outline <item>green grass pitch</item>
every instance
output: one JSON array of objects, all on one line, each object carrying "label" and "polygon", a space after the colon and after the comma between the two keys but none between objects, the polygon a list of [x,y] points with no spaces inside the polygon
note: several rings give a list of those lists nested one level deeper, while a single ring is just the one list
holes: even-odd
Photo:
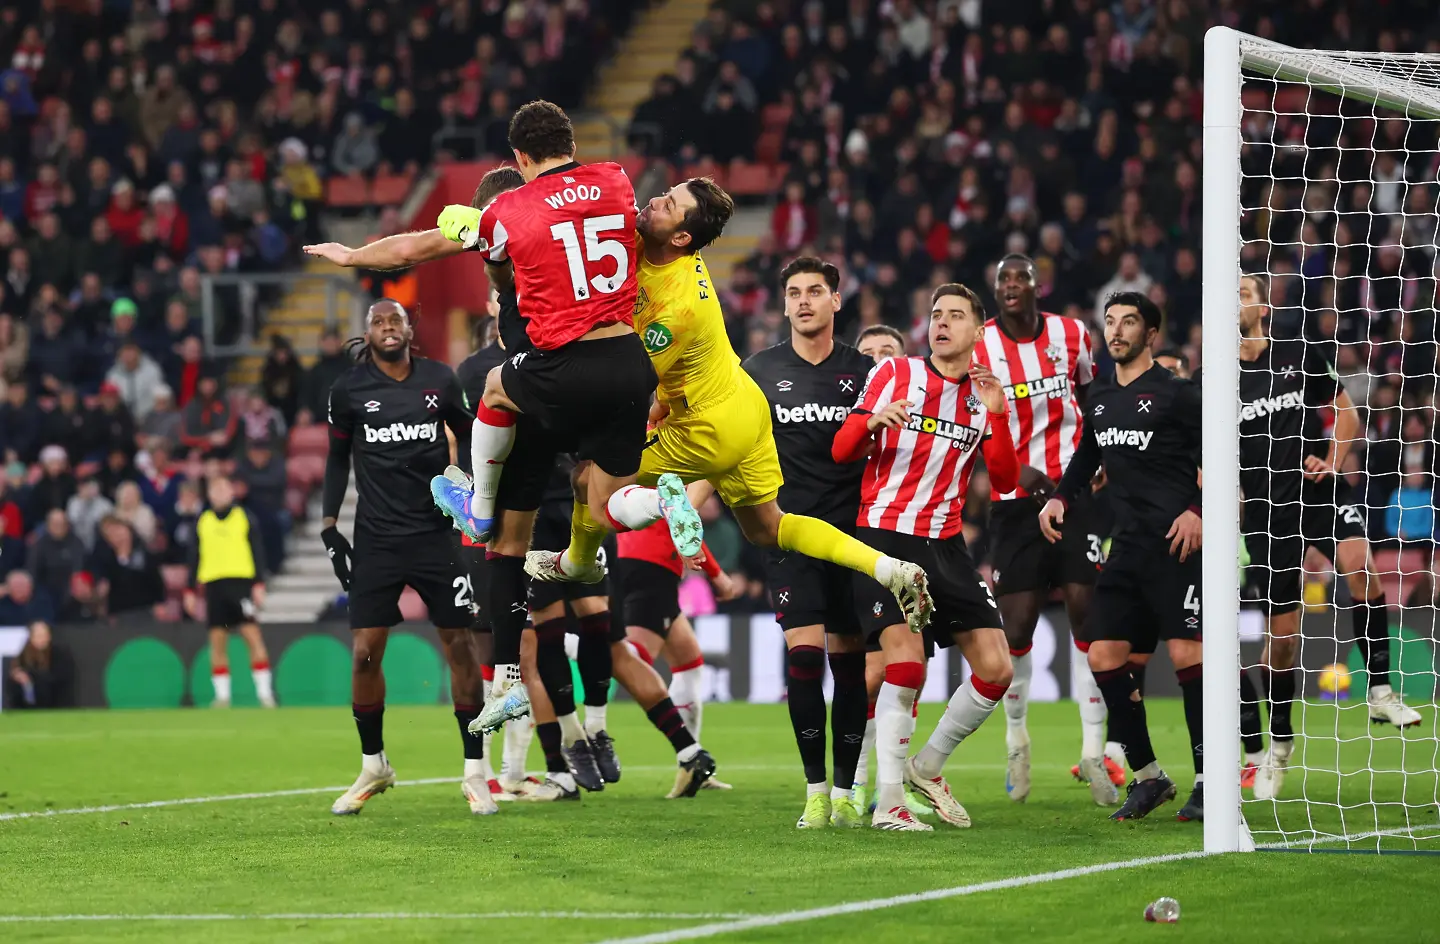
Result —
[{"label": "green grass pitch", "polygon": [[[401,787],[373,800],[359,817],[332,817],[328,805],[358,771],[357,743],[348,713],[332,709],[6,714],[0,717],[0,814],[328,787],[330,791],[49,817],[0,819],[0,941],[327,941],[344,942],[472,941],[494,935],[559,944],[621,940],[734,920],[726,916],[772,915],[1201,848],[1201,825],[1176,823],[1173,804],[1143,823],[1112,824],[1067,772],[1078,756],[1076,708],[1063,703],[1031,708],[1035,784],[1028,804],[1014,805],[1004,794],[1003,718],[997,716],[958,751],[947,774],[976,823],[966,832],[940,824],[933,835],[794,829],[805,792],[784,706],[710,705],[703,737],[735,791],[666,802],[674,762],[667,746],[630,703],[611,708],[612,729],[626,768],[622,782],[577,804],[506,804],[496,817],[471,817],[455,782]],[[716,935],[715,941],[1028,942],[1440,940],[1440,855],[1290,854],[1266,852],[1158,864]],[[1411,816],[1435,818],[1435,707],[1426,705],[1422,734],[1367,733],[1359,712],[1311,708],[1305,717],[1311,731],[1341,732],[1340,775],[1311,774],[1310,787],[1347,802],[1411,800]],[[387,710],[387,750],[402,780],[457,777],[460,766],[456,723],[444,707]],[[1179,703],[1156,700],[1149,712],[1161,759],[1186,793],[1192,780]],[[1174,927],[1145,924],[1142,909],[1161,894],[1179,899],[1183,918]],[[1404,823],[1399,805],[1346,815],[1351,829]],[[1293,830],[1307,825],[1304,807],[1282,803],[1278,816]],[[917,738],[929,733],[940,706],[922,706]],[[1403,765],[1413,774],[1371,777],[1356,770]],[[141,916],[232,915],[226,920],[132,919]],[[1339,824],[1335,813],[1311,807],[1326,829]],[[347,919],[304,916],[376,913],[394,916]],[[72,916],[56,921],[6,921],[14,916]],[[1386,848],[1412,852],[1417,843],[1389,840]],[[93,915],[130,916],[128,920],[76,920]]]}]

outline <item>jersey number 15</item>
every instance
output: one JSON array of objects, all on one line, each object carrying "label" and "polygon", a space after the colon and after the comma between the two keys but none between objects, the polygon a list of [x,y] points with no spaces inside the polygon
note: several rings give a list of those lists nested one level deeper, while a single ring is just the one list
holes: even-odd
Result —
[{"label": "jersey number 15", "polygon": [[[575,221],[554,224],[551,228],[552,239],[561,243],[564,248],[574,297],[578,301],[589,299],[592,291],[608,295],[619,290],[626,280],[629,261],[628,250],[624,242],[618,239],[599,239],[600,234],[606,231],[625,230],[625,218],[622,214],[605,215],[582,220],[584,241],[583,254],[580,238]],[[615,270],[609,275],[598,273],[590,277],[587,263],[596,269],[600,268],[597,264],[608,258],[615,261]]]}]

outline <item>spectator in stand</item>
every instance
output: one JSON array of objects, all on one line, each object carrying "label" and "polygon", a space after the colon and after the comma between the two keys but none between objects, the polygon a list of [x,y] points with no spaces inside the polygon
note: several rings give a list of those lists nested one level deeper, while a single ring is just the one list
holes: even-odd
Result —
[{"label": "spectator in stand", "polygon": [[7,385],[25,382],[26,370],[30,350],[29,330],[25,323],[8,314],[0,314],[0,381]]},{"label": "spectator in stand", "polygon": [[87,553],[93,551],[101,520],[113,512],[114,508],[113,502],[101,493],[99,481],[92,477],[80,479],[76,495],[68,502],[65,513],[75,534],[79,538]]},{"label": "spectator in stand", "polygon": [[199,483],[188,479],[181,482],[173,508],[165,517],[164,523],[168,540],[165,564],[186,564],[195,558],[197,545],[196,528],[199,516],[204,510],[204,501],[201,496]]},{"label": "spectator in stand", "polygon": [[134,455],[136,430],[134,419],[122,400],[120,387],[109,381],[101,385],[96,408],[91,414],[93,429],[91,448],[106,454],[120,452],[128,458]]},{"label": "spectator in stand", "polygon": [[288,339],[278,333],[272,335],[270,350],[262,369],[261,385],[266,403],[279,411],[287,427],[294,425],[299,406],[303,376],[303,370]]},{"label": "spectator in stand", "polygon": [[52,211],[42,214],[37,221],[34,234],[27,243],[35,279],[40,284],[51,284],[64,294],[69,292],[75,280],[76,248],[72,239],[61,227],[59,216]]},{"label": "spectator in stand", "polygon": [[225,398],[221,395],[219,379],[214,373],[203,373],[195,386],[196,396],[182,409],[181,434],[182,446],[197,453],[203,458],[228,458],[237,430],[237,419]]},{"label": "spectator in stand", "polygon": [[240,438],[246,448],[255,444],[271,450],[283,447],[286,435],[286,425],[280,411],[269,404],[260,390],[256,389],[248,392],[245,396],[245,405],[239,419],[239,430]]},{"label": "spectator in stand", "polygon": [[31,576],[38,591],[43,592],[55,606],[60,619],[72,619],[76,612],[71,594],[71,585],[73,576],[85,569],[87,551],[83,541],[74,532],[64,509],[54,508],[46,514],[43,528],[30,546],[25,568]]},{"label": "spectator in stand", "polygon": [[260,527],[267,565],[273,573],[282,566],[285,555],[285,537],[291,526],[290,516],[285,504],[286,474],[284,463],[280,453],[259,443],[248,443],[244,454],[237,463],[234,478],[246,508],[252,513]]},{"label": "spectator in stand", "polygon": [[8,572],[0,589],[0,625],[7,626],[29,625],[37,620],[49,624],[56,622],[55,606],[44,593],[36,588],[31,575],[22,568]]},{"label": "spectator in stand", "polygon": [[30,623],[26,644],[17,657],[11,661],[5,679],[5,703],[8,710],[66,708],[74,705],[73,685],[74,667],[73,658],[67,648],[55,642],[49,623],[41,619]]},{"label": "spectator in stand", "polygon": [[1385,505],[1385,527],[1387,536],[1399,542],[1403,548],[1423,550],[1428,560],[1432,553],[1437,536],[1435,507],[1436,497],[1431,477],[1423,472],[1412,472],[1402,476],[1401,486],[1391,494]]},{"label": "spectator in stand", "polygon": [[100,528],[101,539],[92,558],[91,569],[96,578],[96,597],[100,613],[112,618],[123,614],[149,610],[158,618],[163,618],[162,604],[165,598],[165,589],[157,557],[149,552],[130,525],[119,517],[111,516],[102,522]]},{"label": "spectator in stand", "polygon": [[[70,297],[67,304],[70,312],[68,321],[75,332],[84,338],[92,337],[100,334],[110,326],[113,303],[109,293],[96,272],[84,271],[81,276],[78,288]],[[41,310],[51,304],[59,306],[60,302],[56,300],[46,304]]]},{"label": "spectator in stand", "polygon": [[155,511],[144,500],[140,485],[133,481],[123,481],[116,487],[114,517],[130,526],[144,546],[150,546],[160,531]]},{"label": "spectator in stand", "polygon": [[59,445],[64,448],[72,463],[77,465],[89,459],[96,445],[95,438],[96,429],[91,411],[85,408],[73,386],[68,385],[61,388],[57,396],[44,398],[40,403],[41,445]]},{"label": "spectator in stand", "polygon": [[105,217],[116,240],[124,250],[133,250],[139,245],[141,224],[145,218],[145,212],[136,199],[134,183],[122,177],[113,187],[111,201]]},{"label": "spectator in stand", "polygon": [[1113,294],[1121,292],[1138,292],[1146,295],[1155,283],[1154,278],[1142,270],[1138,253],[1132,251],[1127,251],[1120,254],[1118,267],[1113,277],[1102,285],[1096,293],[1095,322],[1097,326],[1103,323],[1104,301]]},{"label": "spectator in stand", "polygon": [[329,392],[335,381],[353,366],[354,362],[343,350],[343,339],[338,329],[331,327],[323,332],[320,339],[320,354],[316,361],[305,374],[301,399],[301,415],[298,422],[302,425],[324,420]]},{"label": "spectator in stand", "polygon": [[42,315],[40,332],[32,338],[29,365],[30,383],[37,392],[57,393],[63,385],[75,384],[81,380],[81,368],[85,360],[83,343],[67,323],[63,310],[57,306],[50,306]]},{"label": "spectator in stand", "polygon": [[331,152],[331,165],[338,174],[349,176],[369,175],[379,162],[379,150],[373,132],[365,126],[364,118],[356,111],[345,115],[343,131],[334,141]]},{"label": "spectator in stand", "polygon": [[63,511],[76,491],[76,483],[65,448],[58,445],[48,445],[41,450],[39,456],[41,474],[32,486],[30,494],[30,516],[36,520],[56,509]]},{"label": "spectator in stand", "polygon": [[143,422],[154,408],[157,390],[166,385],[164,374],[158,364],[143,352],[138,341],[132,337],[122,343],[115,363],[106,376],[105,386],[115,386],[124,404],[134,418]]},{"label": "spectator in stand", "polygon": [[13,383],[6,390],[6,402],[0,409],[0,445],[8,462],[17,460],[23,464],[35,461],[41,445],[41,418],[38,410],[30,398],[28,386],[23,383]]},{"label": "spectator in stand", "polygon": [[74,271],[82,273],[95,273],[102,287],[110,288],[120,284],[125,272],[124,248],[117,239],[106,216],[94,216],[88,225],[88,238],[82,240],[75,249]]},{"label": "spectator in stand", "polygon": [[168,384],[177,392],[177,402],[183,412],[197,396],[203,378],[216,375],[216,367],[204,357],[203,343],[198,335],[190,335],[180,342],[178,358],[171,366],[173,373],[167,377]]},{"label": "spectator in stand", "polygon": [[155,399],[153,409],[137,427],[138,441],[151,443],[149,448],[153,451],[158,443],[171,452],[180,446],[181,414],[177,407],[172,389],[167,385],[162,385],[155,390]]},{"label": "spectator in stand", "polygon": [[190,235],[188,215],[179,207],[175,190],[168,184],[161,184],[150,191],[149,204],[153,217],[159,242],[171,256],[178,259],[184,257],[188,253]]},{"label": "spectator in stand", "polygon": [[785,185],[783,202],[777,205],[772,215],[771,232],[778,247],[785,253],[794,253],[814,240],[818,230],[818,220],[814,209],[805,202],[805,188],[803,182],[791,179]]}]

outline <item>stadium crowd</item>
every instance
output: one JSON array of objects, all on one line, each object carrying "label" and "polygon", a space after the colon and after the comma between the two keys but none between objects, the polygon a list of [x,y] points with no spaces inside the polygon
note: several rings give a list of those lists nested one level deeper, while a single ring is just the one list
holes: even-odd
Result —
[{"label": "stadium crowd", "polygon": [[[304,510],[304,496],[286,492],[287,432],[322,415],[325,392],[345,361],[338,335],[324,337],[319,362],[304,370],[289,339],[274,337],[258,389],[228,389],[225,363],[207,356],[201,275],[277,271],[296,264],[299,244],[316,239],[328,178],[416,173],[441,150],[464,159],[503,137],[503,124],[513,107],[539,95],[573,103],[610,40],[627,26],[631,4],[592,0],[557,5],[486,2],[309,4],[292,0],[79,4],[44,0],[6,5],[0,16],[0,446],[5,464],[0,483],[0,625],[107,618],[138,610],[177,620],[206,475],[230,472],[262,527],[270,567],[280,566],[292,517]],[[237,294],[216,290],[212,336],[221,344],[245,339]]]},{"label": "stadium crowd", "polygon": [[[324,388],[343,363],[338,336],[325,339],[320,363],[305,372],[287,340],[275,340],[258,390],[231,390],[202,342],[201,273],[274,271],[294,264],[296,245],[316,237],[328,178],[414,173],[435,157],[508,157],[503,128],[513,107],[538,96],[572,105],[637,6],[621,1],[302,4],[296,0],[68,4],[48,1],[7,5],[0,19],[0,441],[6,463],[0,490],[0,624],[37,616],[82,618],[140,608],[180,617],[158,569],[184,562],[205,468],[232,468],[264,522],[271,565],[283,561],[284,533],[305,504],[285,492],[286,431],[318,416]],[[988,294],[995,262],[1008,250],[1035,256],[1046,308],[1087,318],[1110,290],[1144,290],[1166,310],[1168,342],[1198,362],[1201,50],[1204,29],[1217,22],[1303,46],[1440,51],[1435,12],[1425,0],[1293,0],[1265,5],[1184,0],[968,0],[922,4],[913,0],[717,3],[633,117],[631,146],[684,172],[739,160],[781,165],[769,232],[724,289],[732,340],[742,356],[775,341],[783,329],[776,280],[785,259],[812,250],[843,264],[847,332],[883,322],[923,344],[921,305],[935,284],[955,278]],[[1316,214],[1317,188],[1250,183],[1247,263],[1278,274],[1276,323],[1336,344],[1336,363],[1355,401],[1368,408],[1369,448],[1353,452],[1344,471],[1368,498],[1373,536],[1429,548],[1435,536],[1434,324],[1432,239],[1412,237],[1436,211],[1434,149],[1403,150],[1424,124],[1344,128],[1342,178],[1375,182],[1341,186]],[[712,547],[739,575],[761,571],[721,509],[709,508]],[[235,298],[217,292],[215,338],[233,341],[243,330]],[[1262,131],[1278,144],[1303,140],[1306,125],[1284,117]],[[987,502],[981,476],[970,506],[978,541]],[[1400,247],[1370,251],[1406,218]],[[1246,167],[1259,175],[1271,149],[1253,146]],[[734,606],[763,606],[759,579]],[[1364,226],[1347,251],[1325,245]],[[147,577],[116,582],[122,567]]]},{"label": "stadium crowd", "polygon": [[[810,0],[791,4],[717,5],[633,116],[631,145],[684,166],[723,169],[733,160],[777,163],[783,173],[769,228],[755,254],[738,267],[724,297],[733,342],[742,355],[772,344],[784,330],[776,273],[796,253],[818,253],[841,265],[850,335],[870,324],[890,324],[922,347],[932,287],[953,279],[980,289],[993,313],[994,266],[1006,252],[1025,252],[1036,259],[1043,307],[1090,322],[1099,341],[1099,302],[1114,291],[1145,291],[1166,313],[1163,342],[1200,364],[1201,111],[1204,31],[1217,23],[1302,47],[1440,52],[1440,16],[1422,0],[1369,4],[1340,0],[1210,4],[1192,0],[1036,0],[1014,3]],[[1437,371],[1434,325],[1436,164],[1432,123],[1366,120],[1367,109],[1352,108],[1353,119],[1305,118],[1303,97],[1269,113],[1270,88],[1251,82],[1245,160],[1246,268],[1273,274],[1276,332],[1327,343],[1348,390],[1366,411],[1368,446],[1351,452],[1344,473],[1367,498],[1372,536],[1428,549],[1436,537],[1434,381]],[[967,507],[979,528],[984,518],[985,483],[977,482]],[[1326,175],[1345,183],[1305,187],[1293,178]],[[1100,371],[1109,370],[1103,342],[1095,344]]]}]

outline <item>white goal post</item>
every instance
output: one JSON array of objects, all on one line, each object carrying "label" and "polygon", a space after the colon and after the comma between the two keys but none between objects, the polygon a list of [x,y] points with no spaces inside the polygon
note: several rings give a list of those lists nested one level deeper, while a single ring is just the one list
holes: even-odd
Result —
[{"label": "white goal post", "polygon": [[[1204,660],[1205,850],[1211,852],[1253,851],[1256,847],[1309,847],[1328,842],[1376,850],[1376,837],[1402,835],[1409,841],[1440,838],[1440,806],[1437,802],[1434,704],[1420,706],[1425,723],[1398,735],[1399,768],[1378,762],[1355,774],[1341,761],[1342,747],[1353,756],[1365,751],[1364,714],[1343,715],[1345,708],[1309,704],[1303,681],[1296,695],[1296,755],[1301,755],[1302,724],[1308,712],[1334,728],[1333,764],[1318,758],[1298,766],[1282,796],[1293,804],[1281,814],[1252,800],[1242,803],[1241,775],[1240,626],[1240,458],[1237,411],[1240,378],[1238,314],[1246,215],[1257,210],[1241,206],[1246,180],[1242,154],[1247,129],[1244,92],[1248,85],[1261,84],[1273,91],[1294,86],[1303,92],[1285,100],[1308,103],[1298,112],[1277,104],[1265,106],[1272,123],[1299,122],[1310,128],[1310,101],[1362,103],[1363,119],[1440,120],[1440,56],[1295,49],[1217,26],[1205,38],[1203,145],[1203,378]],[[1253,189],[1338,193],[1348,185],[1378,188],[1392,178],[1368,175],[1347,180],[1321,176],[1247,178]],[[1319,104],[1315,116],[1343,123],[1332,108]],[[1339,646],[1349,643],[1349,622],[1340,620]],[[1390,219],[1410,219],[1409,202]],[[1298,235],[1286,251],[1305,252]],[[1368,787],[1345,778],[1368,775]],[[1290,277],[1300,274],[1285,263],[1279,267]],[[1401,799],[1392,802],[1384,791],[1394,789]],[[1433,300],[1422,314],[1433,316]]]}]

